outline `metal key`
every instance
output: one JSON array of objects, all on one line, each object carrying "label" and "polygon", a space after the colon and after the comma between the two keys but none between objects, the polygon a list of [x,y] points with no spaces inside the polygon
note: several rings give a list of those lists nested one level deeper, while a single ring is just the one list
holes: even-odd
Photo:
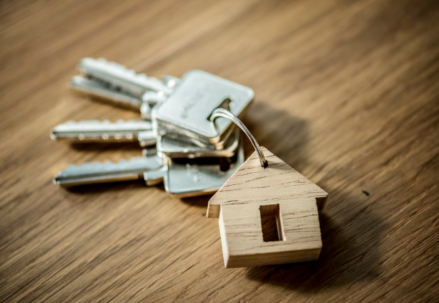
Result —
[{"label": "metal key", "polygon": [[109,162],[91,162],[78,165],[70,165],[64,170],[57,174],[54,178],[54,183],[63,186],[71,186],[87,184],[91,184],[113,182],[139,179],[139,176],[142,176],[145,171],[152,170],[157,170],[163,167],[163,160],[159,157],[152,157],[148,158],[144,157],[136,157],[128,160],[123,160],[117,163]]},{"label": "metal key", "polygon": [[138,98],[124,92],[112,89],[112,87],[102,82],[92,80],[82,76],[74,76],[71,80],[70,84],[70,88],[104,100],[109,101],[117,105],[135,109],[140,109],[142,104],[142,100]]},{"label": "metal key", "polygon": [[228,170],[221,170],[220,164],[201,164],[194,160],[189,162],[181,162],[169,159],[165,160],[156,155],[149,157],[134,158],[116,163],[109,162],[103,163],[87,163],[80,165],[71,165],[54,177],[54,183],[63,186],[69,186],[141,179],[143,178],[148,186],[164,182],[165,188],[169,193],[182,197],[187,197],[215,193],[244,162],[244,155],[242,145],[240,145],[237,153],[235,162],[231,163]]},{"label": "metal key", "polygon": [[153,110],[153,117],[154,127],[160,135],[165,134],[176,137],[185,137],[197,142],[204,144],[217,144],[225,139],[230,134],[231,122],[230,120],[219,118],[214,125],[208,118],[216,108],[225,108],[229,110],[238,117],[242,113],[254,98],[254,93],[252,89],[230,81],[199,70],[193,70],[184,74],[174,92],[167,98],[166,102],[161,103]]},{"label": "metal key", "polygon": [[139,74],[119,64],[102,59],[83,58],[79,63],[78,68],[85,76],[76,76],[71,79],[70,88],[110,102],[117,105],[136,109],[140,109],[142,118],[151,119],[151,110],[156,104],[165,100],[167,95],[173,93],[173,88],[179,82],[178,78],[171,76],[164,76],[162,80],[152,77],[148,77],[144,74]]},{"label": "metal key", "polygon": [[76,121],[71,121],[57,126],[52,130],[51,137],[54,140],[66,140],[80,142],[133,142],[138,141],[141,146],[146,146],[156,144],[156,138],[151,122],[140,120],[132,120],[128,121],[120,120],[116,122],[92,120]]},{"label": "metal key", "polygon": [[155,134],[152,129],[152,125],[150,121],[136,120],[129,120],[131,121],[120,120],[116,122],[93,120],[85,120],[81,121],[72,121],[53,127],[50,137],[57,141],[61,140],[79,143],[112,143],[139,142],[141,147],[150,146],[157,143],[157,151],[159,155],[163,155],[169,158],[187,158],[210,157],[234,157],[239,143],[239,132],[236,128],[233,133],[224,143],[224,148],[219,150],[213,146],[198,146],[189,142],[184,142],[172,139],[165,136],[160,138],[158,143]]}]

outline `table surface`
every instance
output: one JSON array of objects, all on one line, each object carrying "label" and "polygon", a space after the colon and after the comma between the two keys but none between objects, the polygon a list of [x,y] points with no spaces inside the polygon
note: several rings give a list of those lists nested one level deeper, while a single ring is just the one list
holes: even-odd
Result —
[{"label": "table surface", "polygon": [[[0,83],[1,178],[0,205],[0,301],[95,302],[99,301],[274,302],[280,301],[309,302],[420,302],[433,301],[439,297],[438,231],[439,227],[439,1],[393,0],[203,1],[156,0],[40,1],[17,0],[1,2]],[[138,118],[138,113],[95,102],[68,90],[68,81],[76,72],[78,59],[85,57],[103,57],[154,76],[169,74],[180,76],[189,69],[202,69],[253,88],[257,97],[243,120],[259,142],[329,193],[329,203],[320,218],[324,248],[318,262],[230,270],[224,268],[217,220],[204,217],[209,196],[181,200],[166,193],[162,187],[146,188],[142,181],[77,188],[66,190],[52,184],[52,176],[70,163],[110,160],[114,161],[142,154],[137,145],[72,145],[50,141],[49,135],[51,127],[68,120]],[[252,151],[250,144],[246,142],[247,155]]]}]

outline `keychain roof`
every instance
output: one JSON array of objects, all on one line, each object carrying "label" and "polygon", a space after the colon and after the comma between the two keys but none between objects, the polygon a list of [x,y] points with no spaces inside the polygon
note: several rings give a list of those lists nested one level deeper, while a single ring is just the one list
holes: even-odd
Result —
[{"label": "keychain roof", "polygon": [[209,201],[207,217],[212,218],[219,218],[219,224],[225,267],[245,267],[287,263],[309,261],[318,259],[322,245],[318,213],[325,205],[328,195],[325,191],[309,180],[265,148],[261,148],[246,127],[236,116],[224,109],[216,109],[212,116],[212,120],[218,117],[222,117],[230,119],[246,133],[256,150],[251,156],[230,178]]}]

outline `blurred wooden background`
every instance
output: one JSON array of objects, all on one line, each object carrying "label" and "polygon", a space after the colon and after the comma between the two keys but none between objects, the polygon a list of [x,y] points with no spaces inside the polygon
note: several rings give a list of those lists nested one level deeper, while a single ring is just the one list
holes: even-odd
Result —
[{"label": "blurred wooden background", "polygon": [[[1,138],[0,161],[1,180],[0,201],[0,301],[98,302],[155,301],[216,302],[239,301],[248,302],[433,302],[439,297],[439,192],[439,1],[385,0],[209,1],[145,0],[41,1],[12,0],[0,2],[0,126]],[[85,147],[54,142],[49,139],[50,128],[67,120],[137,118],[139,114],[96,103],[68,91],[67,84],[79,59],[86,56],[103,57],[154,76],[169,74],[180,76],[189,69],[201,69],[252,87],[256,93],[256,99],[244,120],[259,142],[327,191],[330,196],[328,207],[321,217],[324,248],[319,262],[255,268],[224,269],[217,221],[204,217],[208,197],[182,200],[169,196],[160,188],[147,188],[140,182],[65,190],[52,184],[52,176],[69,163],[99,160],[116,160],[142,154],[137,145]]]}]

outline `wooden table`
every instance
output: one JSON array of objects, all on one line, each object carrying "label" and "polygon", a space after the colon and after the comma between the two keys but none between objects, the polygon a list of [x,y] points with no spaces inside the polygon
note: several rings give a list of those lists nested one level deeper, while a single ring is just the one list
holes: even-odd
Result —
[{"label": "wooden table", "polygon": [[[145,0],[125,1],[18,1],[3,2],[0,6],[1,109],[0,300],[5,302],[28,301],[70,302],[125,301],[246,302],[433,302],[439,297],[439,193],[439,1],[392,0],[205,1]],[[224,269],[217,220],[205,218],[207,197],[180,200],[167,194],[162,188],[146,188],[142,182],[105,185],[65,190],[52,184],[53,175],[70,163],[121,159],[142,154],[137,145],[71,145],[50,141],[49,135],[51,127],[68,120],[138,118],[138,113],[106,106],[70,92],[67,85],[79,59],[86,56],[103,57],[157,77],[165,73],[180,76],[189,69],[201,69],[252,87],[257,95],[244,120],[259,142],[328,192],[330,197],[327,209],[321,216],[323,250],[319,262],[255,268]],[[246,141],[247,154],[253,150]]]}]

